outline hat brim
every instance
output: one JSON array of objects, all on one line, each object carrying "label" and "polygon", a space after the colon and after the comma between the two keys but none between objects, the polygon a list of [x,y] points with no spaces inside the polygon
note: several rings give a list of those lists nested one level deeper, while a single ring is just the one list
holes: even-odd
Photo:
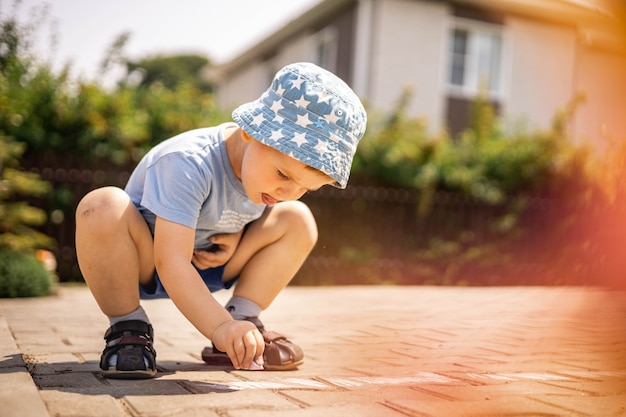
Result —
[{"label": "hat brim", "polygon": [[[342,145],[338,142],[329,141],[326,134],[318,132],[315,128],[312,120],[309,126],[305,127],[280,114],[280,110],[277,114],[263,102],[262,98],[242,105],[233,111],[232,115],[233,119],[239,126],[256,140],[324,173],[336,181],[332,185],[338,188],[345,189],[347,185],[352,158],[347,155],[345,150],[338,149]],[[298,135],[304,134],[307,140],[299,140]],[[310,155],[322,155],[314,158]],[[287,101],[284,106],[290,106]]]}]

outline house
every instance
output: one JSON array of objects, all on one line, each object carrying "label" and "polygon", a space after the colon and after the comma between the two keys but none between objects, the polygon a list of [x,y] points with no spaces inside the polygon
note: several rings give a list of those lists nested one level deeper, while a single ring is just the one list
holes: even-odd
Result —
[{"label": "house", "polygon": [[371,111],[389,112],[408,88],[413,93],[407,109],[410,115],[424,117],[432,133],[448,127],[454,134],[467,126],[470,103],[480,94],[487,95],[494,107],[509,125],[533,129],[549,127],[556,110],[563,108],[577,95],[582,94],[586,100],[576,113],[571,128],[575,137],[597,141],[605,135],[626,139],[626,50],[624,26],[609,2],[617,4],[622,0],[322,0],[312,8],[235,58],[219,67],[218,103],[226,108],[254,99],[267,87],[274,73],[285,64],[298,61],[314,62],[336,73],[353,87]]}]

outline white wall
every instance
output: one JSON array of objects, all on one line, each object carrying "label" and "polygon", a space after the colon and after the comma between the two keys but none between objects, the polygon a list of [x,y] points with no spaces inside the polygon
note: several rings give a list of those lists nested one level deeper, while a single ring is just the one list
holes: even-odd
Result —
[{"label": "white wall", "polygon": [[244,69],[239,72],[235,75],[230,75],[225,83],[220,84],[217,96],[219,105],[226,109],[233,109],[239,105],[256,99],[268,88],[275,73],[281,68],[286,65],[294,62],[313,61],[315,57],[315,46],[314,37],[307,34],[297,38],[292,39],[290,43],[284,45],[282,49],[270,60],[266,62],[256,62],[246,65]]},{"label": "white wall", "polygon": [[[623,103],[626,96],[626,56],[580,44],[575,28],[508,15],[504,28],[504,58],[502,112],[508,122],[527,121],[526,128],[549,128],[557,109],[564,107],[578,91],[586,94],[588,102],[579,109],[574,125],[574,133],[594,140],[604,133],[626,138],[626,111]],[[357,39],[354,74],[356,91],[367,103],[369,111],[391,111],[406,87],[413,88],[414,95],[408,109],[410,115],[425,118],[432,133],[443,127],[446,101],[446,85],[449,33],[449,28],[453,18],[446,2],[406,0],[361,0],[359,6],[368,13],[359,12],[358,21],[369,25],[369,30],[357,29],[357,33],[368,35],[366,40]],[[315,60],[315,40],[313,34],[305,33],[291,39],[269,62],[248,64],[219,89],[218,97],[220,105],[228,109],[257,98],[267,87],[273,73],[287,63]]]},{"label": "white wall", "polygon": [[505,94],[504,113],[508,120],[524,119],[529,121],[528,127],[532,129],[549,127],[557,109],[564,107],[574,95],[574,71],[576,63],[576,34],[573,28],[526,20],[520,18],[510,17],[506,21],[510,62],[508,63],[509,74],[505,74],[508,90]]},{"label": "white wall", "polygon": [[444,109],[443,84],[445,78],[446,34],[446,26],[448,11],[447,6],[433,2],[422,2],[407,0],[380,0],[375,2],[372,54],[372,66],[368,101],[372,109],[392,109],[407,87],[412,89],[414,94],[408,110],[410,114],[425,117],[431,130],[438,130],[442,122]]},{"label": "white wall", "polygon": [[235,75],[230,74],[226,82],[221,83],[216,96],[218,100],[218,105],[224,109],[231,110],[241,104],[255,99],[267,88],[266,83],[266,72],[264,67],[258,63],[246,66]]},{"label": "white wall", "polygon": [[581,47],[578,56],[575,89],[585,94],[586,100],[578,110],[573,127],[578,140],[588,140],[603,146],[604,137],[622,140],[626,140],[626,53],[618,54],[612,51],[588,47]]}]

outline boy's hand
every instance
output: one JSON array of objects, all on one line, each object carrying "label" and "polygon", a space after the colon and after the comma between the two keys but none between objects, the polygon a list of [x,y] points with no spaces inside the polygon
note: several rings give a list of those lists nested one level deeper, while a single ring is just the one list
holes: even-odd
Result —
[{"label": "boy's hand", "polygon": [[233,255],[238,245],[243,233],[243,230],[236,233],[222,234],[213,235],[209,240],[214,245],[208,250],[195,249],[193,253],[192,260],[193,264],[198,268],[202,270],[221,266],[227,263]]},{"label": "boy's hand", "polygon": [[223,323],[216,328],[211,336],[211,340],[215,347],[221,351],[226,352],[232,363],[235,369],[251,369],[254,360],[257,364],[263,364],[264,341],[261,334],[253,323],[246,321],[229,320]]}]

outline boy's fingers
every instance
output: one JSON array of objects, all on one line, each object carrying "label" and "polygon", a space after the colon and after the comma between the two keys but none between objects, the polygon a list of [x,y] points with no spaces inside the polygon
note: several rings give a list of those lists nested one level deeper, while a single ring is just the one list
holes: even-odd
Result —
[{"label": "boy's fingers", "polygon": [[225,350],[235,369],[251,369],[254,359],[259,364],[263,364],[262,357],[264,346],[263,338],[260,333],[252,323],[245,321],[230,321],[227,326],[222,327],[218,327],[220,334],[214,333],[216,340],[221,339],[222,333],[226,335],[230,334],[232,336],[228,337]]},{"label": "boy's fingers", "polygon": [[239,339],[241,340],[236,341],[234,347],[235,355],[237,359],[237,366],[234,366],[238,369],[242,368],[245,369],[246,367],[246,351],[247,349],[245,344],[243,340]]},{"label": "boy's fingers", "polygon": [[263,360],[264,342],[258,330],[254,330],[245,334],[239,342],[235,343],[234,352],[235,361],[231,360],[236,369],[251,369],[253,366],[253,361],[260,365],[263,365]]},{"label": "boy's fingers", "polygon": [[196,250],[193,255],[192,259],[195,265],[201,269],[205,269],[211,267],[215,267],[220,266],[224,264],[228,261],[228,255],[224,250],[219,250],[215,252],[211,252]]},{"label": "boy's fingers", "polygon": [[265,343],[263,337],[259,331],[258,330],[254,332],[254,334],[257,342],[255,355],[254,360],[257,364],[262,365],[264,364],[263,356],[265,345]]},{"label": "boy's fingers", "polygon": [[241,361],[242,368],[246,369],[250,369],[254,360],[257,356],[258,344],[258,340],[254,334],[259,332],[255,329],[256,330],[248,332],[244,335],[244,339],[245,349],[244,356]]},{"label": "boy's fingers", "polygon": [[238,339],[240,340],[234,342],[229,352],[227,352],[230,359],[236,369],[246,368],[245,364],[246,352],[246,347],[242,339]]}]

